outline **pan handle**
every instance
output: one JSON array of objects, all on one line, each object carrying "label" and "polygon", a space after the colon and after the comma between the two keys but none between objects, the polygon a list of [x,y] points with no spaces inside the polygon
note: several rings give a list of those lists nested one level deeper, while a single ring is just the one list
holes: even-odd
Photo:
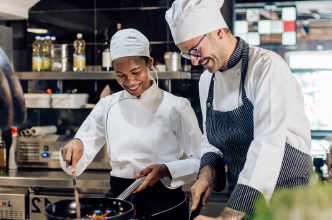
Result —
[{"label": "pan handle", "polygon": [[139,178],[133,182],[130,186],[117,197],[117,199],[124,200],[128,198],[143,182],[146,178],[146,176],[142,176],[144,177]]}]

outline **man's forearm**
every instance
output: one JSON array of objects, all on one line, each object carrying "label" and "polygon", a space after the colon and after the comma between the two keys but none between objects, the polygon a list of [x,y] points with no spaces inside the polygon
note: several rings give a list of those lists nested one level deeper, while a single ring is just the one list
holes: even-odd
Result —
[{"label": "man's forearm", "polygon": [[201,169],[199,177],[204,176],[211,178],[213,181],[213,179],[215,176],[215,172],[214,168],[210,165],[206,165]]},{"label": "man's forearm", "polygon": [[228,207],[225,207],[221,214],[222,219],[225,220],[238,220],[242,219],[245,215],[245,213]]}]

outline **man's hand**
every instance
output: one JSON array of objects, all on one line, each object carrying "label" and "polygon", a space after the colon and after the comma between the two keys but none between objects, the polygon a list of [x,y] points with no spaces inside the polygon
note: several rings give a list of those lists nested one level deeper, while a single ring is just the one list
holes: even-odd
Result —
[{"label": "man's hand", "polygon": [[225,207],[221,214],[221,216],[216,218],[212,218],[200,215],[195,218],[194,220],[241,220],[245,215],[245,213],[228,207]]},{"label": "man's hand", "polygon": [[78,162],[82,157],[83,153],[83,143],[78,139],[73,139],[67,143],[61,150],[61,154],[64,161],[66,162],[67,166],[72,166],[71,171],[72,172],[74,172],[76,168],[76,166]]},{"label": "man's hand", "polygon": [[147,174],[148,174],[145,180],[144,181],[134,192],[135,193],[139,192],[144,189],[148,186],[152,186],[163,177],[167,176],[171,179],[171,175],[166,165],[162,164],[154,164],[147,167],[141,171],[137,174],[136,173],[136,178],[139,178],[144,176]]},{"label": "man's hand", "polygon": [[191,210],[195,210],[197,207],[201,198],[201,194],[205,193],[202,199],[202,206],[204,207],[206,204],[208,199],[213,191],[214,187],[214,180],[215,172],[213,167],[209,165],[206,165],[201,169],[200,174],[197,181],[195,183],[191,188],[191,191],[193,202],[191,209]]}]

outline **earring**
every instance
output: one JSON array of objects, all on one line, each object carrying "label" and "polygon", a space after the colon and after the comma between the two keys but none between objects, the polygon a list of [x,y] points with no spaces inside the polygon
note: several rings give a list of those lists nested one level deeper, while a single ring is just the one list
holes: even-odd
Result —
[{"label": "earring", "polygon": [[222,35],[220,38],[221,39],[223,39]]}]

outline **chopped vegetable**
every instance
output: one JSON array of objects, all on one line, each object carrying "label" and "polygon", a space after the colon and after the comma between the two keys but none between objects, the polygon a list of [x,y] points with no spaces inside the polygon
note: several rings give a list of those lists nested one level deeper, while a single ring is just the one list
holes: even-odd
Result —
[{"label": "chopped vegetable", "polygon": [[103,218],[107,217],[108,213],[106,213],[102,215],[97,216],[95,212],[92,216],[90,215],[85,215],[90,219],[96,219]]}]

